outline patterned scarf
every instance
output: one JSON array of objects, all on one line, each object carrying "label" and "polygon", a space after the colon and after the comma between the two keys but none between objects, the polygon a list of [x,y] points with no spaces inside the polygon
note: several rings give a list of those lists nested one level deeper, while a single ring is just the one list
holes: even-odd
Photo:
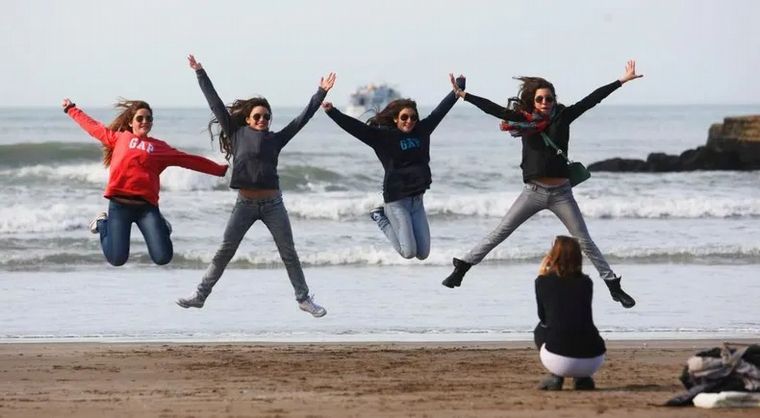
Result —
[{"label": "patterned scarf", "polygon": [[537,113],[519,112],[525,117],[525,121],[500,121],[500,130],[509,132],[514,137],[522,137],[527,136],[544,131],[549,124],[550,124],[556,113],[556,105],[552,110],[551,114],[547,117]]}]

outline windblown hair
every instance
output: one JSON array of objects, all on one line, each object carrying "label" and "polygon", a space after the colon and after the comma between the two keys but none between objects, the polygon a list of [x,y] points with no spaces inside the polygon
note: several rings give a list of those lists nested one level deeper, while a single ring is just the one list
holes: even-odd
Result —
[{"label": "windblown hair", "polygon": [[[258,106],[263,106],[272,114],[271,106],[265,98],[261,97],[256,97],[248,99],[237,99],[227,108],[231,116],[232,121],[234,126],[247,126],[246,119],[254,108]],[[231,160],[232,154],[232,144],[230,135],[234,132],[226,132],[222,129],[216,117],[213,117],[208,124],[208,128],[212,143],[217,137],[220,147],[220,151],[223,152],[227,161]],[[214,124],[219,126],[214,130]]]},{"label": "windblown hair", "polygon": [[[138,100],[127,100],[122,98],[113,106],[117,109],[123,109],[117,116],[107,127],[110,130],[119,132],[124,131],[132,132],[132,127],[129,125],[138,111],[142,109],[147,109],[153,117],[153,112],[150,106],[147,102]],[[104,166],[109,167],[111,162],[113,152],[113,148],[103,146],[103,162]]]},{"label": "windblown hair", "polygon": [[582,273],[582,257],[580,245],[576,239],[568,236],[557,236],[552,247],[543,260],[539,271],[539,275],[545,275],[554,273],[560,277],[569,277]]},{"label": "windblown hair", "polygon": [[408,108],[413,109],[419,118],[419,114],[415,100],[407,99],[398,99],[391,102],[382,110],[368,120],[367,124],[371,126],[396,126],[395,120],[403,109]]},{"label": "windblown hair", "polygon": [[553,84],[543,78],[537,77],[528,77],[522,76],[513,78],[522,82],[517,95],[519,99],[520,99],[515,110],[533,113],[534,109],[534,100],[535,94],[538,89],[546,88],[551,90],[552,94],[555,98],[555,104],[557,97]]}]

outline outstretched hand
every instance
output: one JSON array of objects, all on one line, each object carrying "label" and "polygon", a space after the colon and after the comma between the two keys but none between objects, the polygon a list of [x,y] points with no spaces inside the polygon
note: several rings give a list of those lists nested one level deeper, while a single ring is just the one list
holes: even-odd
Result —
[{"label": "outstretched hand", "polygon": [[330,72],[326,77],[322,77],[320,80],[320,88],[324,89],[325,91],[329,91],[334,85],[336,79],[336,75],[334,72]]},{"label": "outstretched hand", "polygon": [[192,54],[191,54],[187,56],[190,67],[195,71],[203,69],[201,63],[197,62],[195,58]]},{"label": "outstretched hand", "polygon": [[[463,86],[466,79],[461,73],[456,79],[453,74],[454,73],[449,73],[450,83],[451,81],[452,88],[457,97],[463,98],[465,96],[465,92],[461,86],[460,88],[460,84]],[[457,82],[462,79],[461,83]]]},{"label": "outstretched hand", "polygon": [[635,64],[636,66],[635,60],[629,60],[626,65],[625,74],[618,80],[623,84],[629,81],[643,77],[641,74],[637,75],[636,73]]},{"label": "outstretched hand", "polygon": [[322,108],[326,111],[329,111],[333,109],[333,104],[330,102],[324,102],[321,104]]},{"label": "outstretched hand", "polygon": [[61,105],[63,109],[65,109],[70,106],[74,104],[73,103],[69,98],[66,98],[62,100],[62,105]]}]

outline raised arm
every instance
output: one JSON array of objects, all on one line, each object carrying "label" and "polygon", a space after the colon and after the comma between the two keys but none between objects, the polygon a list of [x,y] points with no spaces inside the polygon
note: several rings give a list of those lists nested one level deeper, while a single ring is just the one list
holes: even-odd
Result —
[{"label": "raised arm", "polygon": [[234,122],[224,104],[218,95],[210,79],[200,63],[196,61],[192,53],[188,58],[189,65],[196,73],[200,87],[206,99],[213,114],[228,137],[231,137],[234,132],[238,127]]},{"label": "raised arm", "polygon": [[281,146],[285,146],[306,124],[312,117],[319,108],[321,103],[325,98],[328,92],[334,85],[336,77],[335,73],[330,72],[327,76],[320,79],[320,85],[317,91],[311,98],[308,104],[304,110],[284,128],[275,135],[281,143]]},{"label": "raised arm", "polygon": [[382,133],[380,129],[368,125],[354,118],[342,113],[329,102],[325,102],[322,106],[329,117],[341,128],[348,133],[373,148],[374,143],[381,139]]},{"label": "raised arm", "polygon": [[170,148],[163,159],[164,161],[164,167],[173,166],[177,166],[203,173],[221,177],[225,175],[229,165],[223,164],[219,164],[211,160],[201,156],[186,153],[182,151],[172,148]]},{"label": "raised arm", "polygon": [[635,60],[628,60],[624,75],[617,80],[611,83],[597,89],[587,96],[578,102],[568,107],[564,111],[564,116],[569,124],[573,121],[600,102],[625,83],[629,81],[643,77],[643,75],[636,75]]},{"label": "raised arm", "polygon": [[471,103],[487,114],[491,115],[506,121],[525,121],[525,116],[521,113],[510,110],[499,105],[489,100],[464,91],[455,89],[455,93],[466,101]]},{"label": "raised arm", "polygon": [[77,108],[75,104],[69,99],[67,98],[62,100],[62,107],[64,111],[70,117],[84,130],[91,136],[97,139],[105,146],[109,148],[113,148],[118,137],[119,133],[111,130],[101,123],[93,119],[83,111]]},{"label": "raised arm", "polygon": [[433,131],[451,109],[458,99],[457,91],[464,91],[466,84],[466,78],[462,75],[454,79],[453,74],[448,74],[454,87],[452,91],[446,95],[436,108],[432,111],[430,115],[419,122],[421,128],[429,133]]}]

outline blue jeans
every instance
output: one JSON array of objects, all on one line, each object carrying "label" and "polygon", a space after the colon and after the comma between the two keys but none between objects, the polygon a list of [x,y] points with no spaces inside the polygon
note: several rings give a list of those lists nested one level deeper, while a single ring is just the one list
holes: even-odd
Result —
[{"label": "blue jeans", "polygon": [[257,220],[262,220],[272,235],[295,292],[296,300],[301,302],[308,298],[309,290],[305,280],[300,261],[294,246],[292,231],[288,215],[281,196],[259,199],[248,199],[239,195],[224,232],[222,244],[216,252],[201,282],[198,286],[198,293],[207,298],[216,283],[220,278],[229,262],[236,252],[243,238],[247,232]]},{"label": "blue jeans", "polygon": [[423,261],[430,255],[430,230],[423,202],[423,195],[420,194],[384,204],[384,215],[377,222],[378,226],[386,236],[395,250],[403,257],[407,259],[415,257]]},{"label": "blue jeans", "polygon": [[614,280],[615,276],[609,265],[591,238],[580,210],[575,200],[569,183],[560,186],[548,187],[530,183],[526,183],[522,192],[510,208],[497,227],[477,245],[461,259],[469,264],[478,264],[493,249],[511,235],[514,230],[539,211],[549,209],[561,220],[573,237],[577,239],[583,252],[589,258],[603,280]]},{"label": "blue jeans", "polygon": [[143,235],[151,258],[155,264],[162,265],[169,263],[173,256],[173,247],[170,237],[170,233],[166,223],[158,208],[149,204],[133,205],[126,205],[110,200],[107,219],[98,221],[98,229],[100,236],[102,251],[107,261],[114,266],[120,266],[126,263],[130,250],[130,240],[132,223],[137,223],[138,227]]}]

